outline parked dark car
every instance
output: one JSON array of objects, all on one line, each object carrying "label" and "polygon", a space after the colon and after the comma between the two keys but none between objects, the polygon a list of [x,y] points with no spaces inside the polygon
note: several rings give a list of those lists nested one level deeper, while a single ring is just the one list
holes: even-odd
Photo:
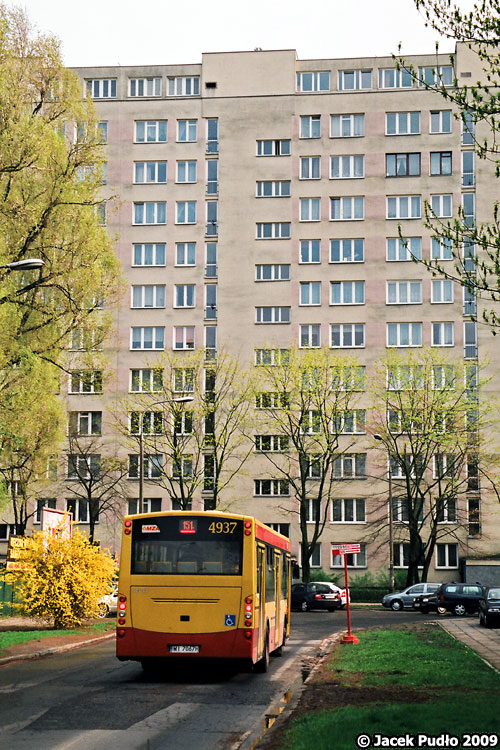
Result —
[{"label": "parked dark car", "polygon": [[393,609],[394,611],[398,611],[404,608],[412,607],[415,597],[421,594],[434,593],[441,584],[437,583],[424,582],[424,583],[413,584],[400,592],[390,593],[385,595],[382,600],[381,603],[384,607]]},{"label": "parked dark car", "polygon": [[493,624],[500,625],[500,586],[494,586],[492,587],[485,587],[483,590],[483,595],[479,600],[478,606],[479,608],[479,624],[488,628],[493,626]]},{"label": "parked dark car", "polygon": [[462,616],[468,613],[471,614],[478,612],[478,603],[483,594],[483,588],[480,584],[460,583],[454,583],[441,584],[435,594],[427,595],[422,595],[416,598],[413,606],[424,614],[426,614],[431,611],[437,611],[442,614],[448,611],[458,616]]},{"label": "parked dark car", "polygon": [[333,591],[328,583],[297,583],[292,585],[291,590],[291,608],[305,612],[314,609],[319,609],[333,611],[341,607],[341,598],[339,594]]}]

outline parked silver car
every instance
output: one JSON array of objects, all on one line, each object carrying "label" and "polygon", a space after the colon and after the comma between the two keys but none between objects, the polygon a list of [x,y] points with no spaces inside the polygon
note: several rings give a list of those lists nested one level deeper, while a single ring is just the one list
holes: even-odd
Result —
[{"label": "parked silver car", "polygon": [[390,593],[385,595],[382,600],[382,605],[395,611],[398,611],[404,608],[411,608],[415,597],[423,594],[434,593],[441,584],[439,583],[429,583],[424,583],[413,584],[401,592]]}]

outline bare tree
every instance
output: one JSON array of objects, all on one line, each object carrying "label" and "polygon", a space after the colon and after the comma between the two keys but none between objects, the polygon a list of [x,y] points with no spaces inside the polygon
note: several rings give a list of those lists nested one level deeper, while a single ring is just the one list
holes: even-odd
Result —
[{"label": "bare tree", "polygon": [[[355,439],[351,436],[365,431],[365,409],[358,409],[359,394],[365,387],[365,370],[353,358],[336,356],[327,348],[304,350],[260,350],[258,389],[255,394],[256,422],[255,449],[264,455],[270,467],[269,478],[258,481],[269,487],[269,494],[291,495],[291,505],[287,510],[298,515],[301,538],[303,580],[308,581],[310,576],[310,560],[327,520],[331,502],[335,495],[338,479],[365,475],[365,454],[354,452]],[[275,483],[278,492],[272,492]]]}]

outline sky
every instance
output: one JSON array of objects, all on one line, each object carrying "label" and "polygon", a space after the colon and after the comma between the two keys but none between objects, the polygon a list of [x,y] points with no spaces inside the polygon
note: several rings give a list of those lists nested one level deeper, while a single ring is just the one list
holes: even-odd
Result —
[{"label": "sky", "polygon": [[[302,0],[188,0],[87,0],[81,4],[60,0],[6,0],[7,4],[24,6],[30,20],[43,32],[52,32],[61,40],[65,65],[71,66],[134,65],[200,63],[202,52],[263,49],[296,49],[300,58],[333,58],[389,55],[396,52],[401,41],[403,54],[433,53],[438,36],[436,32],[425,27],[423,18],[415,7],[414,0],[316,0],[309,6]],[[453,42],[441,39],[440,52],[453,52]],[[460,6],[470,5],[470,0],[460,0]]]}]

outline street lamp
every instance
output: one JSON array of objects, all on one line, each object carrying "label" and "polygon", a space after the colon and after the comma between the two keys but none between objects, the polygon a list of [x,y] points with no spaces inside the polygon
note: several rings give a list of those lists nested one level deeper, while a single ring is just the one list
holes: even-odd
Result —
[{"label": "street lamp", "polygon": [[[390,455],[389,450],[387,450],[388,462],[388,494],[389,516],[389,579],[390,591],[394,592],[395,588],[394,571],[394,560],[393,537],[393,519],[392,496],[392,479]],[[383,438],[378,434],[373,434],[374,439],[383,442]]]},{"label": "street lamp", "polygon": [[[141,419],[139,427],[139,504],[138,502],[139,509],[139,513],[145,513],[144,500],[144,453],[143,430],[143,422]],[[195,399],[191,394],[186,396],[181,396],[172,398],[171,401],[175,403],[188,403],[193,401]]]},{"label": "street lamp", "polygon": [[9,263],[10,264],[0,265],[0,269],[7,269],[11,271],[20,271],[36,269],[43,267],[45,263],[42,259],[32,258],[22,260]]}]

